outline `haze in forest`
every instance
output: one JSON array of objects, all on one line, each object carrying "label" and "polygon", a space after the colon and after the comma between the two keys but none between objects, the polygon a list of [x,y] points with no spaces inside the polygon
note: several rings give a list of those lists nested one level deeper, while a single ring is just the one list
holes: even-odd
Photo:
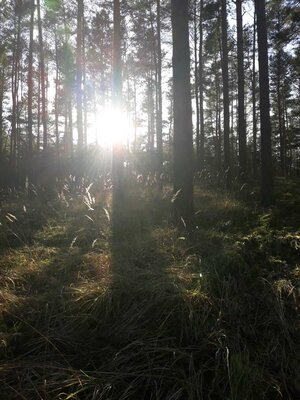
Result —
[{"label": "haze in forest", "polygon": [[299,261],[300,255],[300,0],[2,0],[0,6],[0,400],[128,400],[207,400],[300,399]]}]

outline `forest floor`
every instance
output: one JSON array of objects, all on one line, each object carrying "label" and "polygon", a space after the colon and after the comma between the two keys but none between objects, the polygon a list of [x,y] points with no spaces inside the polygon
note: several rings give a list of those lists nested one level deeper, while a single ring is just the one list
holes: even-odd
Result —
[{"label": "forest floor", "polygon": [[197,228],[192,238],[178,233],[171,223],[172,195],[167,189],[162,199],[152,189],[140,189],[128,195],[116,221],[109,191],[93,195],[93,186],[73,192],[68,185],[51,201],[45,192],[30,197],[15,193],[7,194],[0,207],[0,399],[44,399],[134,400],[269,399],[300,399],[300,331],[299,327],[300,229],[300,183],[278,180],[276,187],[278,202],[273,208],[267,209],[260,208],[253,193],[247,202],[231,197],[220,191],[197,187],[195,195]]}]

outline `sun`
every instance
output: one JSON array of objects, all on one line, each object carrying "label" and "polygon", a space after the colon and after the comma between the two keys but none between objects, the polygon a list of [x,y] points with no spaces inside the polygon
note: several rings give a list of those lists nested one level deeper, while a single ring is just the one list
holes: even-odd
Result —
[{"label": "sun", "polygon": [[90,126],[90,134],[89,134],[91,141],[95,142],[99,145],[104,148],[112,148],[114,144],[124,144],[128,141],[129,135],[129,122],[127,117],[125,113],[119,110],[114,109],[111,107],[106,107],[96,114],[94,118],[94,122]]}]

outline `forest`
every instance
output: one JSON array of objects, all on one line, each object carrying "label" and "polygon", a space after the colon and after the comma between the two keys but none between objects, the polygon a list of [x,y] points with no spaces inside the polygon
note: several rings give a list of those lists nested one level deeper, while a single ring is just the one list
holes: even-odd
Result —
[{"label": "forest", "polygon": [[294,0],[0,0],[0,400],[296,400],[300,397],[300,2]]}]

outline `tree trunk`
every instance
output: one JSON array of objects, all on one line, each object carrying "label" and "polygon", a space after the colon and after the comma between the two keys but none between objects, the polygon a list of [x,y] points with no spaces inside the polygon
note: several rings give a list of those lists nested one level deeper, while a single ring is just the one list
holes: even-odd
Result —
[{"label": "tree trunk", "polygon": [[67,148],[68,156],[73,160],[73,135],[73,114],[72,97],[72,93],[70,88],[67,90],[69,91],[68,96],[68,123],[67,142]]},{"label": "tree trunk", "polygon": [[272,204],[274,200],[273,195],[273,177],[272,158],[271,135],[270,112],[269,85],[268,51],[267,30],[265,8],[265,0],[255,0],[255,7],[257,19],[258,48],[259,64],[260,101],[260,113],[261,135],[261,159],[262,167],[261,192],[262,202],[266,207]]},{"label": "tree trunk", "polygon": [[97,109],[96,88],[94,83],[93,92],[93,105],[94,123],[95,132],[94,130],[95,140],[95,142],[98,147],[98,135],[97,118]]},{"label": "tree trunk", "polygon": [[134,137],[133,150],[134,154],[136,153],[137,149],[137,122],[138,124],[137,117],[137,97],[136,80],[136,76],[134,73],[133,77],[133,81],[134,99]]},{"label": "tree trunk", "polygon": [[15,17],[15,35],[14,39],[13,62],[11,79],[12,83],[11,85],[12,95],[12,117],[11,132],[10,155],[13,169],[16,170],[17,166],[17,141],[18,103],[18,89],[19,69],[20,47],[20,27],[21,23],[20,19],[20,15]]},{"label": "tree trunk", "polygon": [[282,65],[282,53],[281,48],[277,49],[276,60],[277,67],[276,86],[277,107],[278,117],[278,123],[280,142],[280,162],[281,172],[284,177],[286,174],[286,139],[285,120],[283,102],[283,98],[284,94],[282,89],[281,78],[283,72]]},{"label": "tree trunk", "polygon": [[85,33],[85,29],[84,14],[83,17],[83,31],[82,35],[83,49],[83,143],[86,149],[88,140],[87,136],[88,128],[87,130],[88,123],[88,119],[87,100],[86,79],[86,48]]},{"label": "tree trunk", "polygon": [[254,13],[253,35],[253,58],[252,62],[253,66],[252,87],[252,112],[253,134],[253,176],[255,180],[257,177],[257,128],[256,107],[256,65],[255,67],[256,59],[256,24],[255,15]]},{"label": "tree trunk", "polygon": [[64,144],[64,154],[67,158],[68,154],[68,108],[67,93],[66,86],[65,89],[65,94],[66,100],[64,106],[64,136],[63,140]]},{"label": "tree trunk", "polygon": [[245,110],[245,90],[244,65],[243,32],[242,9],[242,0],[236,0],[237,33],[237,52],[238,74],[238,128],[239,150],[239,175],[241,182],[245,182],[247,179],[247,162],[246,139]]},{"label": "tree trunk", "polygon": [[76,90],[77,110],[77,121],[78,143],[78,149],[80,152],[83,148],[83,129],[82,106],[82,35],[83,13],[83,0],[78,0],[77,7],[78,5],[77,12],[77,40],[76,63],[76,86],[77,92]]},{"label": "tree trunk", "polygon": [[47,122],[46,98],[46,89],[45,85],[46,81],[45,71],[44,50],[43,33],[41,16],[40,1],[41,0],[37,0],[38,20],[39,42],[40,69],[41,83],[41,91],[42,113],[43,136],[43,150],[46,151],[48,143]]},{"label": "tree trunk", "polygon": [[148,150],[151,156],[153,155],[154,145],[154,106],[153,91],[152,70],[150,70],[148,74],[147,91],[147,102],[148,124]]},{"label": "tree trunk", "polygon": [[[114,0],[113,7],[113,54],[112,77],[112,98],[113,108],[117,119],[121,113],[122,95],[122,71],[121,48],[121,25],[120,4],[120,0]],[[117,208],[124,196],[123,168],[124,160],[124,153],[123,144],[115,140],[114,139],[113,148],[113,152],[112,173],[114,193],[114,201]],[[118,129],[115,125],[114,129]]]},{"label": "tree trunk", "polygon": [[56,148],[56,152],[57,160],[58,162],[60,157],[59,144],[60,146],[59,139],[59,119],[58,100],[59,80],[59,60],[58,56],[57,35],[57,25],[55,28],[55,61],[56,65],[55,86],[55,102],[54,106],[55,118],[55,128]]},{"label": "tree trunk", "polygon": [[190,80],[190,61],[189,38],[189,27],[188,0],[171,0],[172,29],[173,43],[173,80],[174,102],[173,110],[174,114],[174,187],[175,199],[174,203],[175,219],[177,226],[182,227],[182,223],[188,228],[192,227],[193,223],[193,154],[193,138],[192,115],[191,99]]},{"label": "tree trunk", "polygon": [[37,101],[37,124],[37,139],[36,148],[39,153],[40,147],[40,143],[41,119],[41,98],[40,94],[41,88],[41,78],[40,69],[40,65],[39,63],[38,70],[38,82]]},{"label": "tree trunk", "polygon": [[33,40],[34,18],[34,2],[33,0],[30,6],[31,7],[30,22],[30,30],[29,49],[28,72],[28,153],[30,159],[32,157],[33,145],[33,114],[32,110],[33,106]]},{"label": "tree trunk", "polygon": [[157,169],[159,180],[163,171],[163,148],[162,125],[162,61],[161,38],[161,9],[160,0],[156,0],[157,12],[157,17],[156,21],[157,25],[157,88],[156,86],[157,94],[157,109],[156,124],[157,146],[158,164]]},{"label": "tree trunk", "polygon": [[[199,82],[198,75],[199,77],[198,64],[198,37],[197,30],[198,32],[197,19],[197,0],[194,0],[194,22],[193,20],[194,26],[194,65],[195,87],[195,92],[196,114],[196,147],[197,161],[199,160],[200,146],[200,131],[199,98]],[[198,166],[197,164],[197,170],[198,168],[199,164]]]},{"label": "tree trunk", "polygon": [[[216,165],[216,168],[219,176],[219,172],[222,168],[222,153],[221,132],[221,102],[220,85],[219,76],[217,72],[215,79],[216,100],[215,109],[215,142]],[[217,64],[217,59],[216,62]]]},{"label": "tree trunk", "polygon": [[229,97],[229,84],[228,61],[228,49],[227,16],[227,11],[226,0],[222,0],[222,68],[223,90],[223,101],[224,133],[224,166],[226,182],[226,188],[230,190],[231,184],[231,177],[230,154],[230,141],[229,137],[230,127]]},{"label": "tree trunk", "polygon": [[199,33],[199,69],[198,73],[199,85],[199,105],[200,111],[199,109],[200,115],[200,136],[199,157],[199,163],[200,171],[204,170],[204,143],[205,139],[204,130],[204,101],[203,80],[204,82],[203,75],[203,0],[200,0],[200,10]]},{"label": "tree trunk", "polygon": [[2,64],[0,82],[0,159],[2,159],[3,151],[3,108],[4,90],[5,70],[7,66],[5,61],[3,59]]}]

